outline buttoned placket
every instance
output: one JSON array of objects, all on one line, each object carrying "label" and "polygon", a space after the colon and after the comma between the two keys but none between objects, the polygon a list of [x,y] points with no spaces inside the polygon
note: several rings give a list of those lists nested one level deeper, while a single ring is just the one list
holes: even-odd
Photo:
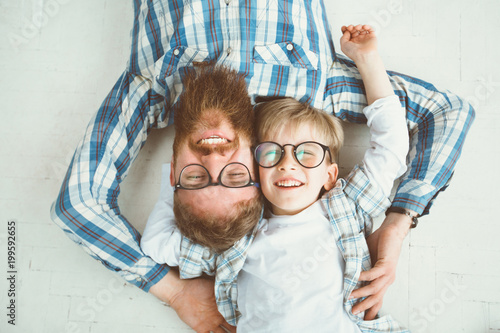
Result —
[{"label": "buttoned placket", "polygon": [[223,63],[226,59],[230,57],[233,50],[232,44],[233,40],[232,35],[231,37],[232,29],[237,29],[231,23],[234,17],[234,11],[237,10],[237,6],[232,5],[232,0],[221,0],[221,10],[219,11],[221,16],[220,18],[221,30],[223,35],[224,47],[224,53],[220,57],[218,62]]}]

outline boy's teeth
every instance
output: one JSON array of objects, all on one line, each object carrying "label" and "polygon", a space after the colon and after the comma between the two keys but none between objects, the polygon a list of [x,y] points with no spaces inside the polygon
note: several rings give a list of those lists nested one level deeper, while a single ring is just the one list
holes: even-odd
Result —
[{"label": "boy's teeth", "polygon": [[220,144],[227,143],[228,141],[227,139],[218,137],[211,137],[209,138],[200,140],[199,143],[202,144]]},{"label": "boy's teeth", "polygon": [[297,181],[289,180],[285,180],[287,181],[279,181],[278,184],[279,187],[296,187],[301,186],[301,183]]}]

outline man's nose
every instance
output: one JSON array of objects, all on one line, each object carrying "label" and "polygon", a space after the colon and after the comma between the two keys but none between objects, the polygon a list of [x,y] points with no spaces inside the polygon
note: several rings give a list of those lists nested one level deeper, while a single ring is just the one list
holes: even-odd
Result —
[{"label": "man's nose", "polygon": [[212,153],[202,156],[201,159],[202,164],[209,172],[213,180],[217,179],[218,176],[221,170],[227,163],[229,159],[228,155],[212,152]]}]

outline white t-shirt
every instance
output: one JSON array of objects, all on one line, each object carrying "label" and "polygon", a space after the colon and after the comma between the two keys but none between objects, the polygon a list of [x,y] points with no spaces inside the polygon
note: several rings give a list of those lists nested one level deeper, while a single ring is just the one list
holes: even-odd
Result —
[{"label": "white t-shirt", "polygon": [[334,238],[331,224],[318,201],[300,213],[292,216],[272,216],[264,226],[258,231],[250,248],[244,265],[238,276],[238,306],[242,315],[238,323],[238,332],[340,332],[345,333],[360,332],[359,328],[348,316],[344,309],[343,292],[343,273],[345,264]]}]

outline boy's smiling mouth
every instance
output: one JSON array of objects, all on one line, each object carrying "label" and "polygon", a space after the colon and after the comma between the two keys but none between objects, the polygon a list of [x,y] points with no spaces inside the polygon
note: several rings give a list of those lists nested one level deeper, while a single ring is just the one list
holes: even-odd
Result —
[{"label": "boy's smiling mouth", "polygon": [[276,186],[282,188],[290,188],[299,187],[305,184],[297,180],[291,179],[287,179],[285,180],[279,180],[273,184]]}]

